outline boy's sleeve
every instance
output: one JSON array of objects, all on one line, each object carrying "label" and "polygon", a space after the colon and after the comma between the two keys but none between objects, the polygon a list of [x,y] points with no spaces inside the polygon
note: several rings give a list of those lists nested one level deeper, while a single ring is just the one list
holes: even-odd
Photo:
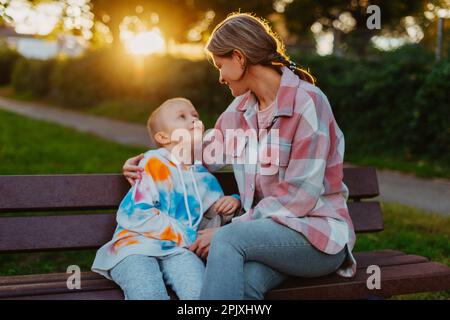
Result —
[{"label": "boy's sleeve", "polygon": [[238,194],[234,194],[230,195],[230,196],[235,198],[240,201],[241,199],[240,195]]}]

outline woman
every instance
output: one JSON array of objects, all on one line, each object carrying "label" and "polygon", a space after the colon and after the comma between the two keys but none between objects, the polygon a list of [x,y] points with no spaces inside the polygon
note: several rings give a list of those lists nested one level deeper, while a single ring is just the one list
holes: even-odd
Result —
[{"label": "woman", "polygon": [[[344,137],[335,120],[327,98],[321,90],[314,85],[314,78],[306,71],[296,67],[286,56],[283,44],[264,21],[247,14],[240,13],[232,15],[215,27],[206,48],[216,67],[220,72],[219,82],[228,86],[235,99],[217,121],[215,128],[224,133],[226,129],[256,129],[279,130],[279,159],[273,163],[277,168],[276,173],[269,175],[261,174],[263,165],[259,161],[256,165],[234,164],[233,168],[240,193],[244,214],[233,219],[232,223],[219,228],[202,231],[190,249],[200,256],[208,257],[205,277],[201,295],[201,299],[263,299],[266,292],[278,285],[289,275],[304,277],[316,277],[336,272],[342,276],[350,277],[355,274],[356,264],[351,252],[355,242],[354,228],[346,205],[349,191],[342,181],[343,173]],[[139,156],[128,160],[123,167],[124,174],[131,183],[137,176]],[[249,144],[245,144],[244,152],[248,152]]]}]

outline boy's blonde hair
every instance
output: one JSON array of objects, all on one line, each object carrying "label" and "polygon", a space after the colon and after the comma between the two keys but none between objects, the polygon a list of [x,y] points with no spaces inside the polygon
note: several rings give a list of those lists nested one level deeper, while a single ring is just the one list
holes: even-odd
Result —
[{"label": "boy's blonde hair", "polygon": [[191,101],[185,98],[181,97],[175,97],[177,98],[172,98],[165,101],[158,107],[152,112],[148,119],[147,124],[147,129],[151,139],[153,140],[156,145],[160,147],[161,146],[154,138],[154,137],[156,133],[164,130],[162,123],[162,121],[160,121],[160,114],[162,109],[171,105],[182,102],[191,104],[192,105]]}]

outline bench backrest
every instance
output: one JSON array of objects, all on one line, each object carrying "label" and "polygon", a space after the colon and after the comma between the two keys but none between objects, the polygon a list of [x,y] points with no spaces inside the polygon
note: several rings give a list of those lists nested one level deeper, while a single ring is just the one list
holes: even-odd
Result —
[{"label": "bench backrest", "polygon": [[[123,197],[129,189],[129,184],[121,174],[84,174],[82,175],[42,175],[20,176],[0,176],[0,253],[56,250],[71,249],[90,249],[97,248],[110,240],[116,225],[115,212],[105,213],[92,212],[97,210],[116,209]],[[376,171],[372,168],[344,168],[344,181],[350,192],[348,206],[355,228],[357,232],[374,232],[383,230],[381,210],[378,201],[360,201],[379,195]],[[237,193],[237,187],[232,172],[217,172],[216,176],[219,180],[226,194]],[[34,211],[50,211],[52,215],[40,216],[2,216],[2,212],[31,212]]]}]

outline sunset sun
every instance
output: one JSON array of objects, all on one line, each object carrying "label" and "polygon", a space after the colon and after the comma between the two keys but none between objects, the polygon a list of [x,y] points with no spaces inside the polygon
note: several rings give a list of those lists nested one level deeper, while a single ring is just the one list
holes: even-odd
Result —
[{"label": "sunset sun", "polygon": [[131,35],[124,40],[125,47],[128,52],[137,55],[147,55],[155,53],[162,53],[165,49],[165,41],[163,37],[159,28],[153,28],[152,30],[138,33]]}]

